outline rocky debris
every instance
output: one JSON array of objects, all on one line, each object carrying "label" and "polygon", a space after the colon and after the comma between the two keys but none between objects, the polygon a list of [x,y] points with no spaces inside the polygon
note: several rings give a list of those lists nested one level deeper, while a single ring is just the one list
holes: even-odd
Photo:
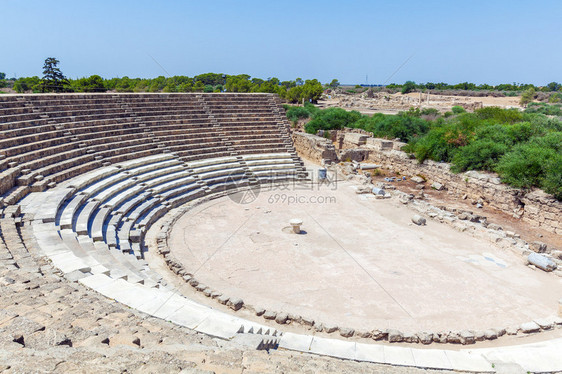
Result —
[{"label": "rocky debris", "polygon": [[332,325],[323,325],[323,327],[324,331],[328,333],[332,333],[339,329],[337,328],[339,327]]},{"label": "rocky debris", "polygon": [[278,313],[275,318],[275,322],[279,324],[283,324],[287,323],[287,322],[289,318],[287,314],[285,313]]},{"label": "rocky debris", "polygon": [[356,191],[356,194],[364,194],[371,193],[371,187],[367,186],[360,186],[362,187],[357,187]]},{"label": "rocky debris", "polygon": [[363,338],[368,339],[372,337],[372,333],[368,331],[358,331],[354,334],[357,336]]},{"label": "rocky debris", "polygon": [[471,331],[465,330],[464,330],[460,332],[460,340],[461,344],[465,345],[468,344],[474,344],[476,340],[474,335]]},{"label": "rocky debris", "polygon": [[489,229],[491,230],[500,231],[504,229],[499,225],[494,223],[493,223],[489,223],[488,226]]},{"label": "rocky debris", "polygon": [[539,241],[535,241],[529,244],[530,249],[537,253],[542,253],[546,252],[547,248],[547,244],[544,243]]},{"label": "rocky debris", "polygon": [[315,322],[313,326],[313,329],[317,332],[322,332],[323,330],[324,329],[322,324],[320,323]]},{"label": "rocky debris", "polygon": [[418,176],[413,176],[415,177],[410,178],[410,180],[417,184],[421,184],[425,182],[425,181],[422,177]]},{"label": "rocky debris", "polygon": [[389,329],[387,333],[388,335],[388,342],[401,342],[404,340],[404,336],[402,332],[398,330],[393,329]]},{"label": "rocky debris", "polygon": [[261,316],[266,312],[264,308],[259,307],[255,310],[255,314],[258,316]]},{"label": "rocky debris", "polygon": [[354,329],[348,328],[340,328],[339,332],[342,337],[351,337],[353,336],[355,332]]},{"label": "rocky debris", "polygon": [[417,334],[409,333],[404,333],[403,336],[403,341],[409,343],[418,343],[419,340]]},{"label": "rocky debris", "polygon": [[551,319],[541,318],[539,319],[535,319],[533,322],[537,324],[542,330],[549,330],[553,328],[554,324],[552,320]]},{"label": "rocky debris", "polygon": [[267,311],[263,314],[263,318],[267,319],[268,320],[274,320],[276,318],[277,314],[276,312],[272,311]]},{"label": "rocky debris", "polygon": [[412,222],[419,226],[424,225],[426,225],[426,219],[421,216],[416,214],[411,219]]},{"label": "rocky debris", "polygon": [[442,191],[444,189],[444,185],[438,182],[435,182],[431,184],[431,188],[438,191]]},{"label": "rocky debris", "polygon": [[243,300],[239,298],[234,298],[229,300],[227,305],[232,309],[236,311],[242,308],[244,304]]},{"label": "rocky debris", "polygon": [[457,332],[448,332],[450,333],[446,334],[446,342],[455,344],[459,344],[463,341],[459,333]]},{"label": "rocky debris", "polygon": [[383,340],[387,338],[388,334],[388,332],[386,331],[376,329],[372,331],[371,334],[372,339],[377,340]]},{"label": "rocky debris", "polygon": [[433,340],[433,333],[423,332],[421,332],[417,334],[420,343],[421,342],[423,344],[431,344],[431,343]]},{"label": "rocky debris", "polygon": [[221,304],[226,305],[228,302],[230,298],[229,297],[225,295],[221,295],[221,296],[217,298],[217,301]]},{"label": "rocky debris", "polygon": [[520,325],[520,328],[523,333],[532,333],[540,331],[540,327],[537,323],[533,322],[528,322]]}]

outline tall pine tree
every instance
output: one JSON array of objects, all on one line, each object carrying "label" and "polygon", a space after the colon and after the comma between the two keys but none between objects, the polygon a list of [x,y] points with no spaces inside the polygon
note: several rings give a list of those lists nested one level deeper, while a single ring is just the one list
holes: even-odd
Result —
[{"label": "tall pine tree", "polygon": [[57,67],[59,62],[56,58],[50,57],[45,60],[43,68],[43,75],[41,87],[42,87],[42,92],[62,92],[65,84],[68,84],[68,81],[59,68]]}]

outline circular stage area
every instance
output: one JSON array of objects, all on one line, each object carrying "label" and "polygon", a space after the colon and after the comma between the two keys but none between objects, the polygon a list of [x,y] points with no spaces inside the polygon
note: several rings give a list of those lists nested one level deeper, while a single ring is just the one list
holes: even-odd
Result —
[{"label": "circular stage area", "polygon": [[[227,196],[196,207],[184,214],[174,225],[168,242],[172,254],[200,281],[212,288],[243,299],[246,305],[298,315],[328,324],[364,330],[394,328],[409,332],[472,329],[503,328],[553,314],[559,298],[560,280],[539,270],[533,270],[526,266],[521,256],[496,246],[490,241],[430,219],[422,226],[414,225],[410,219],[416,212],[394,199],[375,199],[373,195],[358,195],[351,184],[341,182],[336,187],[273,189],[244,200]],[[293,219],[302,219],[301,234],[295,234],[289,222]]]}]

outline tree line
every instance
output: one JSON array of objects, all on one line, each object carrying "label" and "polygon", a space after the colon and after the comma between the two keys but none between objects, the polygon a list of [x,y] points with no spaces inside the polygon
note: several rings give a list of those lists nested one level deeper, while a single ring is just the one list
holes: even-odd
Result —
[{"label": "tree line", "polygon": [[[164,92],[168,93],[179,92],[235,92],[248,93],[252,92],[275,93],[289,102],[294,103],[303,102],[316,102],[321,96],[325,87],[316,79],[304,80],[298,77],[294,80],[282,81],[274,77],[266,79],[256,78],[246,74],[232,75],[217,73],[208,73],[197,75],[193,77],[183,76],[148,78],[130,78],[126,76],[118,78],[105,79],[98,75],[75,79],[70,79],[64,76],[58,67],[59,61],[55,58],[46,58],[43,68],[43,77],[24,77],[12,80],[10,85],[18,93],[32,92],[36,93],[55,92],[105,92],[109,91],[124,92]],[[328,86],[334,87],[340,84],[334,79]],[[1,78],[4,83],[1,87],[8,85],[5,79],[5,75],[3,72]]]},{"label": "tree line", "polygon": [[551,82],[544,86],[536,86],[532,84],[512,83],[507,83],[495,85],[483,84],[476,85],[475,83],[463,82],[455,84],[450,84],[442,82],[438,83],[429,82],[425,83],[417,83],[413,81],[407,81],[403,84],[392,83],[386,86],[386,88],[399,90],[404,94],[418,90],[453,90],[476,91],[498,91],[519,92],[531,89],[543,92],[562,92],[562,84],[555,82]]}]

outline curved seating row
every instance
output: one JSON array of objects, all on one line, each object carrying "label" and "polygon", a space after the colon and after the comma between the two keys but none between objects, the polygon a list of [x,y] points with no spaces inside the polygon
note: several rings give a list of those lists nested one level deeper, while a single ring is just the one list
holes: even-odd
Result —
[{"label": "curved seating row", "polygon": [[183,161],[269,152],[290,152],[293,156],[297,167],[301,166],[288,135],[286,119],[279,112],[279,102],[270,94],[64,94],[60,95],[25,95],[0,97],[0,195],[5,204],[13,204],[31,191],[42,191],[68,179],[103,166],[123,161],[164,153],[174,153]]},{"label": "curved seating row", "polygon": [[[291,155],[287,153],[268,153],[270,154],[233,156],[209,159],[185,163],[173,154],[154,155],[101,168],[63,183],[48,191],[31,193],[21,201],[22,212],[33,220],[31,227],[38,246],[68,278],[77,280],[109,296],[145,311],[170,320],[177,318],[185,324],[185,316],[174,312],[173,308],[186,308],[197,321],[197,329],[215,336],[230,338],[241,332],[264,333],[272,338],[277,334],[276,330],[227,315],[197,304],[182,297],[163,285],[161,277],[150,269],[144,259],[144,235],[153,222],[170,210],[187,202],[206,197],[220,196],[222,192],[272,180],[288,180],[300,178]],[[158,314],[155,310],[163,307],[167,314]],[[167,307],[169,297],[173,297],[170,308]],[[208,318],[213,314],[213,322]],[[161,304],[156,309],[158,300]]]}]

